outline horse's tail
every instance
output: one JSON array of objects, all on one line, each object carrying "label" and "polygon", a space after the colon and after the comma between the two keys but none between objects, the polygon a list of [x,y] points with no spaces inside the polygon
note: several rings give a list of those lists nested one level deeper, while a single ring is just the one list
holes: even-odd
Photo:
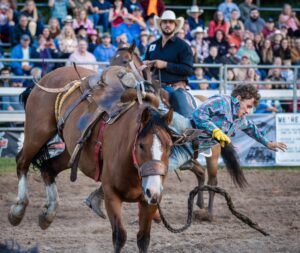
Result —
[{"label": "horse's tail", "polygon": [[19,100],[21,104],[22,102],[24,109],[25,109],[27,101],[28,98],[33,88],[34,87],[27,87],[19,96]]},{"label": "horse's tail", "polygon": [[237,154],[232,144],[228,144],[223,148],[221,148],[221,155],[228,171],[235,185],[236,185],[241,188],[245,188],[248,184],[248,183],[240,166],[240,162]]}]

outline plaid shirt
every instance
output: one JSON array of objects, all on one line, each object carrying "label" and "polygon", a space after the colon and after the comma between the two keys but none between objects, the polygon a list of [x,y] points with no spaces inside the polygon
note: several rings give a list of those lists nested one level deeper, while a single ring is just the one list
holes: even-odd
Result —
[{"label": "plaid shirt", "polygon": [[193,115],[193,119],[197,128],[205,130],[208,135],[204,137],[200,137],[200,148],[208,147],[212,146],[217,143],[215,140],[207,141],[201,140],[203,138],[211,137],[212,133],[215,128],[219,128],[225,133],[229,136],[233,136],[239,129],[245,132],[249,136],[259,142],[265,146],[267,146],[268,141],[259,130],[253,122],[249,120],[245,117],[238,118],[237,115],[240,108],[239,101],[235,98],[231,96],[225,95],[221,96],[217,95],[209,98],[201,105],[197,108]]}]

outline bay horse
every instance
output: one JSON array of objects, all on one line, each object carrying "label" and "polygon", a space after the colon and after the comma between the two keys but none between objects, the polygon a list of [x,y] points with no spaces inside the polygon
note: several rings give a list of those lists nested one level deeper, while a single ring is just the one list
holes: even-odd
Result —
[{"label": "bay horse", "polygon": [[[156,100],[152,98],[142,104],[135,103],[114,123],[106,126],[103,137],[102,148],[103,169],[101,177],[107,212],[112,226],[112,238],[115,252],[120,252],[126,241],[126,231],[124,227],[121,214],[122,202],[140,202],[141,210],[139,221],[139,231],[137,235],[137,242],[140,252],[147,252],[150,240],[152,217],[157,208],[156,204],[162,198],[163,183],[167,173],[168,163],[172,141],[169,131],[168,126],[172,118],[172,110],[163,116],[159,114],[150,102]],[[8,217],[11,224],[15,226],[21,222],[28,204],[27,177],[29,165],[35,158],[42,146],[57,132],[54,108],[56,94],[47,92],[38,87],[34,87],[28,98],[25,110],[25,136],[24,145],[17,157],[17,174],[19,180],[17,202],[12,205]],[[58,194],[55,182],[55,176],[67,168],[68,162],[80,135],[79,129],[82,115],[88,115],[96,110],[97,104],[84,101],[75,108],[65,122],[62,134],[66,147],[65,151],[57,157],[44,161],[41,167],[41,174],[46,186],[47,200],[46,207],[39,216],[39,224],[42,229],[47,229],[55,217],[58,205]],[[87,176],[94,179],[96,167],[94,155],[94,148],[97,141],[99,126],[101,122],[98,122],[84,145],[79,162],[79,168]],[[48,88],[54,89],[65,86],[65,84],[76,79],[76,74],[72,67],[63,67],[48,74],[41,79],[39,85]],[[61,114],[68,110],[69,106],[82,94],[77,88],[64,102],[61,109]],[[108,94],[97,88],[91,96],[107,99]],[[78,67],[79,74],[88,75],[94,73]],[[112,89],[108,85],[106,89]]]},{"label": "bay horse", "polygon": [[[239,161],[236,153],[232,144],[228,145],[221,149],[220,144],[217,144],[211,148],[212,152],[211,157],[205,157],[208,177],[207,184],[213,186],[217,186],[218,184],[217,178],[218,166],[218,161],[220,157],[222,157],[226,167],[235,185],[242,189],[247,185],[247,182],[240,167]],[[161,99],[167,107],[171,108],[170,97],[168,92],[161,88],[158,80],[154,80],[149,72],[149,68],[143,67],[143,63],[140,58],[135,52],[134,48],[136,44],[131,44],[130,47],[123,47],[117,51],[115,55],[111,60],[110,65],[121,65],[125,66],[129,64],[129,62],[131,66],[136,66],[137,71],[141,69],[144,71],[140,75],[146,79],[151,80],[150,83],[155,85],[155,89],[161,98]],[[209,190],[208,211],[208,215],[203,218],[211,222],[213,219],[213,206],[215,193]],[[198,182],[198,186],[204,185],[203,169],[197,165],[192,167],[193,169],[191,170],[196,176]],[[203,191],[199,191],[197,199],[197,205],[200,209],[204,209],[204,204]],[[207,99],[205,96],[198,96],[195,98],[203,102]],[[189,167],[192,164],[188,164]],[[184,169],[188,169],[185,166]]]}]

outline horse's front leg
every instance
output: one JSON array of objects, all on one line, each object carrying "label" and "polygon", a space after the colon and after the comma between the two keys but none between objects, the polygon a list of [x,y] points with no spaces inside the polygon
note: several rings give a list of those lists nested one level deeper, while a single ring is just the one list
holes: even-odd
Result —
[{"label": "horse's front leg", "polygon": [[157,205],[149,205],[145,202],[140,202],[141,206],[139,214],[139,231],[137,235],[137,243],[139,250],[140,253],[143,253],[148,252],[148,249],[150,241],[150,235],[152,220],[155,213],[157,209]]},{"label": "horse's front leg", "polygon": [[103,188],[105,195],[105,203],[107,214],[109,218],[111,224],[112,230],[112,237],[114,248],[114,252],[117,253],[121,252],[121,250],[124,246],[126,242],[127,238],[127,234],[123,224],[121,211],[122,209],[122,202],[120,198],[114,193],[112,189],[107,189],[103,184]]}]

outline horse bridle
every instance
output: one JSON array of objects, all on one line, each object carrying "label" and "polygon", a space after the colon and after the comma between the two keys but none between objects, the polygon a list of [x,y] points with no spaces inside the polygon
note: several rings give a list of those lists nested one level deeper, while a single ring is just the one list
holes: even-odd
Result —
[{"label": "horse bridle", "polygon": [[134,165],[138,171],[140,178],[144,177],[157,175],[164,176],[166,175],[167,171],[167,167],[162,161],[158,160],[151,160],[144,163],[140,166],[137,160],[136,152],[136,148],[138,137],[142,129],[142,123],[140,122],[138,130],[135,137],[132,153],[132,156]]}]

